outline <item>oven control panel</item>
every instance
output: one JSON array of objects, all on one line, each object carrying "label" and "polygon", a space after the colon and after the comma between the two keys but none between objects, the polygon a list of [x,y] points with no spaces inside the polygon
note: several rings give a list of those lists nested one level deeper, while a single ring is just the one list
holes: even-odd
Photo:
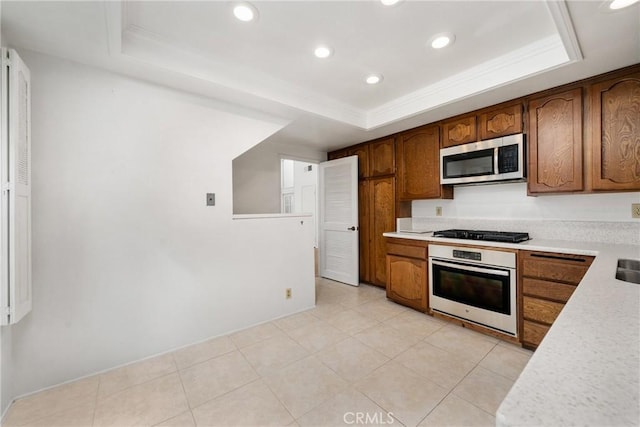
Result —
[{"label": "oven control panel", "polygon": [[481,253],[477,252],[466,251],[460,250],[453,250],[453,257],[455,258],[471,260],[476,261],[481,261]]}]

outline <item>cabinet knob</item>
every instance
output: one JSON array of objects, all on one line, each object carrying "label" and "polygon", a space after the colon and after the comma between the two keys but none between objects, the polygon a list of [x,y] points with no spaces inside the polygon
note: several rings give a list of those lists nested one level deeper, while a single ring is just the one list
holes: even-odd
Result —
[{"label": "cabinet knob", "polygon": [[355,231],[357,228],[358,227],[353,226],[351,228],[350,226],[347,230]]}]

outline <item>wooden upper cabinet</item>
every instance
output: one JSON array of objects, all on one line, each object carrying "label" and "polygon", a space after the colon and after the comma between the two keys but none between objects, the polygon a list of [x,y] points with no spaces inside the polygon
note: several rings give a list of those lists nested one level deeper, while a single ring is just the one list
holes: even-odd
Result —
[{"label": "wooden upper cabinet", "polygon": [[369,176],[369,147],[369,144],[360,145],[347,150],[348,156],[357,155],[358,157],[358,175],[359,179],[365,178]]},{"label": "wooden upper cabinet", "polygon": [[480,114],[479,119],[479,126],[480,140],[484,140],[520,133],[523,131],[523,122],[522,118],[523,106],[521,102],[503,107]]},{"label": "wooden upper cabinet", "polygon": [[453,120],[445,121],[442,126],[442,146],[443,148],[477,141],[477,127],[476,114],[459,118]]},{"label": "wooden upper cabinet", "polygon": [[347,149],[339,149],[341,150],[336,150],[328,153],[327,158],[329,161],[334,160],[341,158],[343,158],[349,156],[348,151]]},{"label": "wooden upper cabinet", "polygon": [[450,188],[444,192],[440,184],[439,143],[439,126],[428,126],[398,134],[396,150],[398,171],[397,176],[397,182],[398,200],[404,201],[431,198],[450,197]]},{"label": "wooden upper cabinet", "polygon": [[582,117],[583,111],[582,88],[531,100],[529,104],[529,151],[528,190],[530,194],[543,193],[574,192],[583,190],[583,136]]},{"label": "wooden upper cabinet", "polygon": [[627,76],[595,84],[591,87],[591,112],[592,144],[593,148],[592,157],[592,185],[594,190],[640,190],[640,72],[635,72]]},{"label": "wooden upper cabinet", "polygon": [[385,175],[391,175],[395,173],[395,138],[388,138],[386,139],[369,144],[369,176],[373,177]]}]

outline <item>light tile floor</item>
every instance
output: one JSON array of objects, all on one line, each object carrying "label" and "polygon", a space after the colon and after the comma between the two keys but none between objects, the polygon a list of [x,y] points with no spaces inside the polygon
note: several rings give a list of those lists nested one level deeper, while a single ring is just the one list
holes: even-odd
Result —
[{"label": "light tile floor", "polygon": [[310,310],[111,371],[48,390],[16,401],[5,418],[2,426],[174,426],[323,426],[346,425],[469,426],[495,425],[494,413],[527,362],[531,352],[493,338],[441,321],[386,300],[384,290],[366,285],[352,287],[318,277],[316,282],[317,306]]}]

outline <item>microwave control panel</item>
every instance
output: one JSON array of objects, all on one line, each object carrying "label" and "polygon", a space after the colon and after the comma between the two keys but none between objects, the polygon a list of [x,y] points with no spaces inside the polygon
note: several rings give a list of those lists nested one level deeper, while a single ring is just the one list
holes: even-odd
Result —
[{"label": "microwave control panel", "polygon": [[509,145],[498,148],[498,165],[499,173],[517,172],[519,167],[518,162],[518,147],[517,143],[512,145]]}]

